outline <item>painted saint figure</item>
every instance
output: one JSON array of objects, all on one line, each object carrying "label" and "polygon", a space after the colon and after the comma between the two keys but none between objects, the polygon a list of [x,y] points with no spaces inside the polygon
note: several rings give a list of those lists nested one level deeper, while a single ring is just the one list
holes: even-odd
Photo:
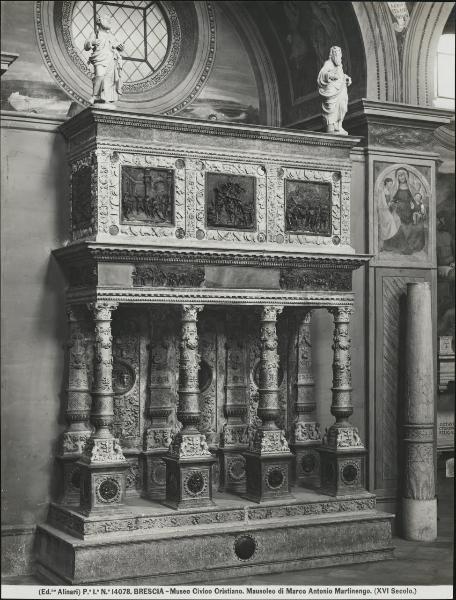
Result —
[{"label": "painted saint figure", "polygon": [[[396,180],[390,188],[388,196],[385,193],[385,201],[380,197],[379,204],[379,217],[381,250],[409,255],[422,250],[426,244],[425,230],[426,210],[421,191],[413,188],[409,181],[409,171],[403,167],[396,170]],[[391,216],[387,218],[387,213],[384,206],[388,206]],[[387,186],[387,179],[383,185]]]},{"label": "painted saint figure", "polygon": [[118,99],[118,95],[122,93],[122,58],[120,53],[123,51],[124,47],[115,37],[111,31],[111,15],[105,11],[101,11],[97,14],[96,21],[97,25],[96,32],[96,37],[86,41],[83,48],[87,51],[93,50],[88,62],[93,65],[94,69],[92,104],[97,103],[113,103]]},{"label": "painted saint figure", "polygon": [[342,124],[348,108],[348,97],[347,88],[351,83],[351,78],[343,72],[342,59],[342,50],[337,46],[333,46],[330,50],[329,58],[324,64],[319,74],[317,79],[319,94],[323,97],[322,108],[323,114],[326,124],[326,131],[329,132],[347,135],[347,131],[343,129]]}]

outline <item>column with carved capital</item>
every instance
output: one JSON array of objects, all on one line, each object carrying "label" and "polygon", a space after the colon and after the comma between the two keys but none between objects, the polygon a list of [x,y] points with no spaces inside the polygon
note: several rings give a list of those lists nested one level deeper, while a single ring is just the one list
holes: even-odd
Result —
[{"label": "column with carved capital", "polygon": [[215,460],[209,450],[205,436],[197,428],[200,416],[199,403],[199,385],[198,376],[200,365],[200,356],[198,348],[197,316],[204,306],[196,305],[182,305],[182,313],[179,362],[179,386],[178,390],[179,400],[177,416],[182,425],[182,429],[174,435],[168,453],[164,458],[166,465],[166,497],[165,504],[175,509],[191,507],[212,505],[212,472],[211,468]]},{"label": "column with carved capital", "polygon": [[94,511],[106,510],[122,504],[125,493],[125,475],[128,465],[123,453],[118,439],[114,438],[110,430],[114,419],[113,400],[112,371],[113,366],[111,324],[112,313],[117,307],[117,303],[96,302],[88,306],[93,314],[94,328],[93,378],[92,389],[92,404],[91,419],[95,429],[87,443],[81,458],[77,463],[80,468],[81,476],[80,505],[83,512],[87,514]]},{"label": "column with carved capital", "polygon": [[164,501],[166,493],[166,468],[163,457],[168,451],[172,438],[172,429],[168,419],[173,411],[171,360],[172,341],[168,328],[168,324],[171,314],[166,307],[158,309],[154,307],[149,310],[150,330],[150,347],[149,360],[150,364],[149,377],[149,410],[150,425],[145,431],[143,456],[144,460],[144,474],[145,488],[144,493],[147,498]]},{"label": "column with carved capital", "polygon": [[434,359],[430,284],[426,282],[407,283],[406,342],[405,346],[406,370],[405,376],[404,413],[405,421],[403,429],[404,465],[404,483],[402,492],[403,534],[406,539],[418,541],[433,541],[437,536],[437,499],[435,495],[435,440],[434,435],[435,403]]},{"label": "column with carved capital", "polygon": [[295,411],[296,417],[292,427],[290,446],[295,454],[295,479],[305,487],[320,487],[320,457],[317,449],[321,444],[320,424],[315,421],[315,413],[316,405],[314,393],[314,380],[312,370],[311,320],[312,314],[311,309],[302,309],[297,312],[294,324],[296,332],[296,367],[295,396]]},{"label": "column with carved capital", "polygon": [[80,492],[80,472],[75,463],[80,457],[91,434],[91,428],[89,422],[91,405],[86,356],[88,342],[86,334],[86,316],[81,306],[70,306],[67,310],[69,330],[69,339],[67,344],[68,352],[68,372],[67,405],[65,415],[68,425],[62,436],[60,450],[57,458],[62,467],[63,485],[61,501],[65,504],[79,504]]},{"label": "column with carved capital", "polygon": [[349,327],[353,306],[334,306],[328,309],[334,319],[333,348],[333,379],[331,412],[337,421],[326,431],[320,451],[321,463],[321,485],[324,491],[332,495],[350,494],[354,491],[364,488],[365,474],[365,456],[366,452],[356,427],[350,423],[349,418],[353,412],[351,394],[352,390],[351,373],[351,343]]},{"label": "column with carved capital", "polygon": [[262,420],[262,424],[256,431],[250,443],[249,450],[244,453],[246,461],[246,497],[256,502],[285,496],[291,497],[290,490],[290,471],[293,458],[284,431],[277,427],[276,422],[279,415],[279,356],[277,351],[278,345],[276,326],[277,317],[282,311],[284,307],[272,306],[264,306],[261,311],[260,324],[260,353],[258,417]]},{"label": "column with carved capital", "polygon": [[248,386],[247,359],[244,339],[245,323],[243,317],[238,308],[228,308],[226,315],[226,358],[225,381],[225,396],[224,413],[226,420],[221,433],[220,446],[219,450],[221,473],[219,489],[237,493],[245,493],[246,486],[245,461],[242,452],[247,449],[248,441],[246,419],[248,408]]}]

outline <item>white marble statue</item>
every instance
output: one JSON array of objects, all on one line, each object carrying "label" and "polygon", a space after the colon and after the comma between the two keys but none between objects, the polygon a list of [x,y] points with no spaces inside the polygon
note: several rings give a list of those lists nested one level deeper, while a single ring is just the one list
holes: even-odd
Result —
[{"label": "white marble statue", "polygon": [[105,11],[101,11],[97,14],[96,21],[97,25],[96,32],[96,37],[86,41],[83,48],[87,51],[93,50],[88,62],[93,65],[94,69],[92,104],[97,103],[115,103],[122,91],[122,58],[120,53],[123,51],[124,47],[115,37],[111,31],[111,15]]},{"label": "white marble statue", "polygon": [[348,106],[348,97],[347,88],[351,83],[351,78],[343,72],[342,61],[342,52],[339,47],[333,46],[330,50],[329,58],[324,64],[318,76],[317,82],[319,92],[323,99],[322,106],[323,116],[326,122],[326,131],[329,132],[347,135],[347,132],[343,129],[342,125]]}]

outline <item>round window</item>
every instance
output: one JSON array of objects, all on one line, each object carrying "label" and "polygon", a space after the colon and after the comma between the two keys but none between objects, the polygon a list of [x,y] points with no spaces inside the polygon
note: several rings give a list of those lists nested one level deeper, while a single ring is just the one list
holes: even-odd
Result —
[{"label": "round window", "polygon": [[87,40],[94,37],[94,26],[97,13],[101,8],[111,14],[111,31],[115,38],[124,45],[122,56],[124,62],[123,69],[125,83],[125,93],[135,91],[136,83],[141,82],[145,83],[163,64],[166,58],[170,44],[169,26],[163,10],[159,2],[142,1],[129,3],[121,1],[106,2],[81,0],[74,3],[71,19],[71,37],[73,46],[80,61],[76,61],[77,65],[89,74],[92,73],[87,63],[91,52],[84,50],[84,45]]}]

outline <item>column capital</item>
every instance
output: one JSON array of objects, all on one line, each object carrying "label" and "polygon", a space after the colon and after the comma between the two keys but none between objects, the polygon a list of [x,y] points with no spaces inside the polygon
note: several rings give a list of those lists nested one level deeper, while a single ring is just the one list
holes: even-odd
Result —
[{"label": "column capital", "polygon": [[112,318],[112,312],[117,309],[119,303],[115,302],[93,302],[87,304],[88,309],[92,312],[95,321],[110,321]]},{"label": "column capital", "polygon": [[205,305],[199,305],[183,304],[182,307],[182,321],[197,321],[198,313],[202,311]]},{"label": "column capital", "polygon": [[277,320],[278,315],[282,313],[284,306],[266,305],[261,307],[261,321],[266,321],[273,322]]},{"label": "column capital", "polygon": [[349,323],[351,315],[354,311],[354,307],[351,305],[344,305],[342,306],[336,306],[328,307],[328,311],[332,314],[334,318],[334,322],[339,323]]}]

